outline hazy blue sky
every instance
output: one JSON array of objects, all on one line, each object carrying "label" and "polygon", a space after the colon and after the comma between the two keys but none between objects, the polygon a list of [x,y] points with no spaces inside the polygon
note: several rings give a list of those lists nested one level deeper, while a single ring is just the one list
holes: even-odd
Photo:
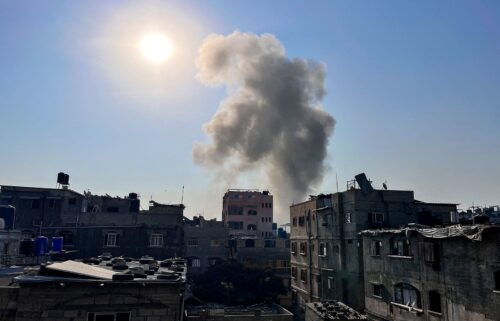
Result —
[{"label": "hazy blue sky", "polygon": [[[115,1],[0,1],[0,184],[54,187],[57,171],[70,173],[71,188],[81,192],[86,189],[99,194],[124,195],[131,191],[139,192],[145,202],[150,198],[165,202],[180,202],[181,188],[185,184],[186,216],[202,213],[209,217],[220,217],[223,187],[209,172],[192,164],[191,151],[194,142],[208,140],[201,126],[210,120],[225,95],[225,88],[209,88],[197,81],[194,61],[198,46],[209,33],[228,34],[237,29],[246,32],[274,34],[284,45],[288,56],[313,59],[327,65],[327,94],[322,106],[338,120],[329,148],[328,164],[331,168],[318,192],[334,192],[336,172],[342,190],[346,180],[363,171],[379,186],[385,181],[393,189],[412,189],[419,200],[462,203],[464,209],[472,204],[500,204],[500,2],[492,1],[231,1],[129,2]],[[177,52],[163,66],[154,65],[141,58],[135,45],[140,34],[154,29],[169,35]],[[266,188],[247,175],[238,187]]]}]

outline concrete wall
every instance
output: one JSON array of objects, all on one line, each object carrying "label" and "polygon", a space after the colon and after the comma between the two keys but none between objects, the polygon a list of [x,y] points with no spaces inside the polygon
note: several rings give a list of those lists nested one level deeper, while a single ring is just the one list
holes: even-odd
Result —
[{"label": "concrete wall", "polygon": [[101,286],[99,282],[81,283],[58,283],[21,285],[18,291],[15,321],[47,320],[54,321],[87,321],[87,313],[112,312],[131,312],[131,321],[171,321],[178,320],[181,312],[181,295],[184,287],[183,283],[168,284],[162,283],[155,284],[150,282],[144,286],[137,282],[108,282]]},{"label": "concrete wall", "polygon": [[[419,234],[412,234],[409,239],[412,255],[408,257],[398,257],[389,255],[390,241],[395,237],[406,237],[402,235],[387,234],[376,236],[363,236],[363,243],[365,277],[366,309],[372,316],[376,316],[383,320],[456,320],[498,320],[498,308],[500,304],[500,292],[494,290],[494,272],[500,270],[500,236],[497,231],[491,230],[483,233],[483,240],[479,242],[474,242],[464,237],[441,239],[426,239]],[[402,307],[392,304],[394,300],[394,286],[401,282],[409,284],[416,288],[420,293],[421,303],[421,312],[410,312]],[[424,262],[425,243],[434,243],[439,252],[439,264]],[[441,313],[432,312],[429,308],[430,303],[428,294],[430,290],[439,292],[441,299]],[[375,256],[370,253],[369,244],[374,240],[382,243],[381,256]],[[382,297],[373,296],[373,283],[382,285]]]}]

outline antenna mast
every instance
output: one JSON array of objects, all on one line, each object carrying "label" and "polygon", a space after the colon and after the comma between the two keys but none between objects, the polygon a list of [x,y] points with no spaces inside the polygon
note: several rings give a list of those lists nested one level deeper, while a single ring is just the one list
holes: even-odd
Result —
[{"label": "antenna mast", "polygon": [[181,203],[182,204],[183,204],[183,200],[184,190],[184,184],[182,187]]}]

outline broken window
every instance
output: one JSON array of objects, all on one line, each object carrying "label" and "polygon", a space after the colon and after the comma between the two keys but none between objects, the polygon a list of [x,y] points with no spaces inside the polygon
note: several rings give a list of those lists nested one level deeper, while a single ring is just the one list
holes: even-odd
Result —
[{"label": "broken window", "polygon": [[300,245],[300,254],[305,256],[306,254],[307,256],[307,243],[303,242],[301,242]]},{"label": "broken window", "polygon": [[442,312],[441,307],[441,300],[440,295],[438,292],[434,291],[430,291],[429,294],[429,310],[435,312],[441,313]]},{"label": "broken window", "polygon": [[421,308],[420,296],[420,292],[416,288],[409,284],[404,283],[400,283],[395,286],[394,291],[394,300],[396,303],[415,308]]},{"label": "broken window", "polygon": [[381,242],[378,240],[372,240],[371,242],[370,253],[371,255],[376,256],[380,256],[381,252]]},{"label": "broken window", "polygon": [[372,284],[372,294],[373,296],[381,298],[382,296],[382,285],[380,284]]},{"label": "broken window", "polygon": [[306,269],[301,269],[300,274],[300,279],[303,283],[307,283],[307,273]]},{"label": "broken window", "polygon": [[401,238],[397,238],[392,240],[391,253],[392,255],[401,256],[411,256],[410,246],[408,241],[405,239]]}]

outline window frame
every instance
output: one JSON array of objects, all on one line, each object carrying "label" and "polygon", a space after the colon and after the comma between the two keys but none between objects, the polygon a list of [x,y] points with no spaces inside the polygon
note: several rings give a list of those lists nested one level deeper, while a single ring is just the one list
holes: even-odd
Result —
[{"label": "window frame", "polygon": [[[150,237],[149,247],[154,248],[159,248],[163,247],[164,243],[164,237],[162,233],[152,233],[151,232]],[[156,240],[156,242],[153,241]],[[158,241],[159,239],[159,243]]]},{"label": "window frame", "polygon": [[[104,242],[103,247],[108,248],[115,248],[120,247],[121,235],[119,232],[113,231],[107,231],[104,236]],[[114,238],[109,238],[112,236]],[[109,241],[112,240],[113,240],[113,242]]]}]

